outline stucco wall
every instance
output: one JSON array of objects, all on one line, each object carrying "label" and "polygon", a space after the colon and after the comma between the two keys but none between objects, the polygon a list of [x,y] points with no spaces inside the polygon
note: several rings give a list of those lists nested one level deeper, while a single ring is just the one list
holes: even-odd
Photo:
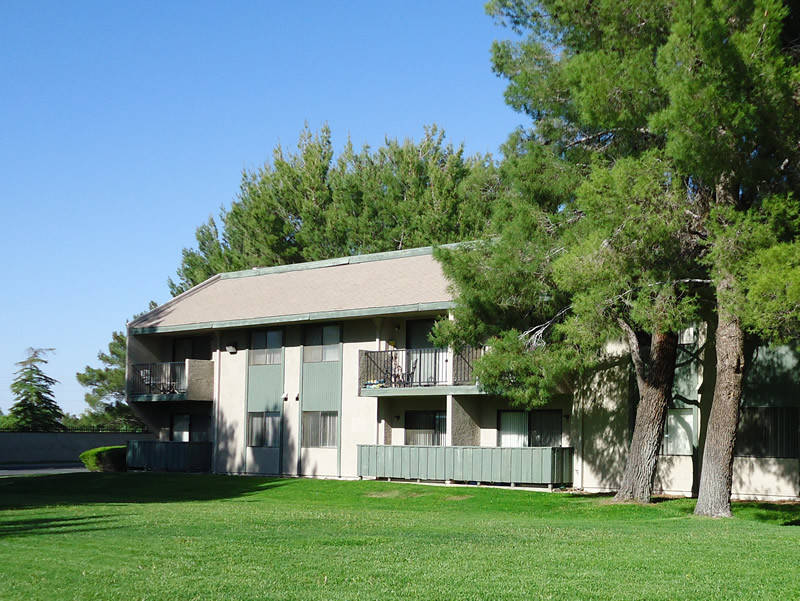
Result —
[{"label": "stucco wall", "polygon": [[733,471],[732,494],[735,498],[746,499],[761,499],[768,500],[800,497],[800,461],[793,459],[741,457],[735,457]]},{"label": "stucco wall", "polygon": [[654,492],[659,494],[691,496],[692,490],[694,465],[692,456],[667,455],[658,457],[656,472],[654,483]]},{"label": "stucco wall", "polygon": [[282,473],[288,475],[297,475],[300,443],[300,403],[298,399],[300,394],[301,382],[302,348],[302,330],[298,325],[284,329],[284,391],[287,399],[283,404],[283,431],[282,442],[283,446],[282,459]]},{"label": "stucco wall", "polygon": [[88,433],[72,432],[50,433],[22,432],[0,432],[0,463],[7,464],[38,462],[42,463],[53,462],[71,462],[80,463],[79,455],[86,450],[98,447],[126,444],[130,440],[156,440],[154,434],[128,433]]},{"label": "stucco wall", "polygon": [[302,448],[301,475],[306,476],[337,477],[337,448]]},{"label": "stucco wall", "polygon": [[214,361],[187,359],[186,362],[187,384],[187,400],[208,401],[213,400],[214,396]]},{"label": "stucco wall", "polygon": [[575,464],[575,486],[590,491],[607,491],[615,489],[621,480],[627,455],[630,434],[629,383],[627,363],[601,371],[590,379],[577,393],[576,407],[571,426],[574,433],[573,445],[576,449]]},{"label": "stucco wall", "polygon": [[221,473],[243,473],[246,469],[245,455],[246,411],[247,363],[248,354],[245,348],[233,354],[225,350],[227,344],[236,342],[239,348],[244,347],[242,333],[231,332],[222,337],[220,348],[214,352],[213,360],[219,363],[219,396],[216,403],[215,412],[216,445],[214,459],[215,471]]},{"label": "stucco wall", "polygon": [[378,416],[377,399],[373,397],[360,397],[358,385],[359,349],[375,349],[376,325],[372,319],[367,319],[343,323],[342,385],[341,438],[341,477],[358,477],[357,452],[357,444],[375,444],[377,438]]},{"label": "stucco wall", "polygon": [[448,408],[451,419],[448,428],[450,435],[450,445],[474,446],[480,445],[481,438],[480,419],[480,403],[482,399],[478,397],[460,396],[450,395],[448,399]]}]

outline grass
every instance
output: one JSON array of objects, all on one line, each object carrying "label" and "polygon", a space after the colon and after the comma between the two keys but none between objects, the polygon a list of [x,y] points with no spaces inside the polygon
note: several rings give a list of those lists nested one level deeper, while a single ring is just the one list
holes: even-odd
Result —
[{"label": "grass", "polygon": [[712,520],[692,516],[693,500],[666,500],[649,506],[611,505],[606,497],[540,493],[484,488],[439,487],[381,482],[351,482],[153,474],[80,473],[59,475],[0,478],[0,600],[43,600],[343,599],[497,600],[502,599],[799,599],[800,505],[737,503],[733,520]]}]

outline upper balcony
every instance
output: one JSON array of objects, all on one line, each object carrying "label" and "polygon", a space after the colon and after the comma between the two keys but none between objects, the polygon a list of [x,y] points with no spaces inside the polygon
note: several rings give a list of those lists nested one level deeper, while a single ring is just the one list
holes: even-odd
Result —
[{"label": "upper balcony", "polygon": [[129,399],[133,401],[181,401],[185,400],[198,401],[212,401],[214,386],[214,361],[206,360],[187,359],[182,362],[139,363],[130,366],[128,382],[128,391]]},{"label": "upper balcony", "polygon": [[361,396],[408,396],[455,393],[470,394],[479,392],[473,373],[473,364],[485,351],[484,347],[465,347],[460,350],[430,348],[412,349],[396,349],[381,351],[360,351],[359,386]]}]

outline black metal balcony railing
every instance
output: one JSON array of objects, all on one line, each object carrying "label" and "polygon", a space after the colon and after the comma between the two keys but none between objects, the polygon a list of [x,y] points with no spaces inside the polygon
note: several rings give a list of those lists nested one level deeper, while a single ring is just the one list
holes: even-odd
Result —
[{"label": "black metal balcony railing", "polygon": [[359,382],[360,388],[392,388],[455,385],[468,385],[474,383],[472,375],[473,362],[484,353],[482,348],[467,347],[452,354],[448,349],[403,349],[380,351],[361,351]]},{"label": "black metal balcony railing", "polygon": [[153,395],[172,394],[181,394],[187,391],[186,367],[184,362],[163,363],[136,364],[132,366],[130,394],[135,395],[149,394]]},{"label": "black metal balcony railing", "polygon": [[453,350],[453,385],[470,385],[475,384],[475,380],[473,372],[474,362],[483,355],[485,351],[485,347],[478,347],[466,346],[458,350]]}]

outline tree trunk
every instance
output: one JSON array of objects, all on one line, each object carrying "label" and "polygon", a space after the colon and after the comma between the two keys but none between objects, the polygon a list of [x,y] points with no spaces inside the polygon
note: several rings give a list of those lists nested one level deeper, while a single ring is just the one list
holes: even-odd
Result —
[{"label": "tree trunk", "polygon": [[637,379],[639,387],[639,400],[634,429],[622,482],[614,500],[616,502],[632,502],[649,503],[651,498],[658,454],[663,440],[666,415],[672,392],[677,351],[678,337],[676,333],[658,333],[653,335],[651,353],[650,369],[644,375],[642,367],[634,360],[637,370]]},{"label": "tree trunk", "polygon": [[742,381],[745,362],[744,353],[744,334],[739,318],[725,308],[719,294],[729,292],[733,285],[732,276],[727,276],[719,283],[717,303],[719,322],[716,334],[716,351],[717,373],[713,399],[706,431],[701,477],[695,514],[714,517],[731,517],[731,491],[734,450],[742,388]]}]

